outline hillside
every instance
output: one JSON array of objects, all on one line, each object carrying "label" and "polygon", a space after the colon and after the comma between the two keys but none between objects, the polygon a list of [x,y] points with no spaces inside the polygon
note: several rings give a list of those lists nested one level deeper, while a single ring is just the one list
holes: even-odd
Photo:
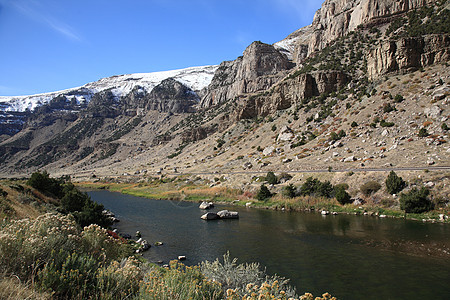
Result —
[{"label": "hillside", "polygon": [[[450,166],[448,135],[449,55],[449,1],[333,1],[327,0],[317,12],[311,25],[300,29],[274,45],[254,41],[237,60],[223,62],[218,66],[202,67],[150,75],[136,74],[107,78],[80,88],[44,95],[3,100],[2,141],[0,145],[0,173],[5,177],[27,173],[44,168],[54,175],[67,174],[80,179],[92,177],[120,177],[124,180],[138,174],[140,178],[160,174],[200,174],[213,179],[218,174],[245,173],[229,177],[225,184],[243,186],[251,183],[254,172],[296,172],[312,170],[351,170],[405,168],[431,169]],[[437,173],[444,196],[448,194],[448,174],[445,170]],[[433,176],[425,174],[425,180],[432,180]]]}]

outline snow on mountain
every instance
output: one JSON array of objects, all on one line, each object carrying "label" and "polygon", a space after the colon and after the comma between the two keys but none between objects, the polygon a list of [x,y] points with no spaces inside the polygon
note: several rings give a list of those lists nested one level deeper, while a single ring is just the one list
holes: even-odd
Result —
[{"label": "snow on mountain", "polygon": [[73,88],[54,92],[25,96],[0,96],[0,111],[12,111],[23,112],[27,110],[33,110],[38,107],[49,102],[57,96],[63,95],[70,100],[76,100],[77,103],[89,102],[93,95],[98,92],[109,89],[118,98],[127,95],[135,86],[139,85],[145,90],[150,91],[162,81],[168,78],[173,78],[193,90],[198,91],[208,86],[211,81],[218,66],[212,66],[190,67],[190,68],[167,71],[147,73],[139,73],[113,76],[89,83],[81,87]]},{"label": "snow on mountain", "polygon": [[289,59],[293,60],[296,48],[299,44],[303,44],[307,45],[310,38],[311,38],[313,31],[312,24],[304,27],[297,30],[284,39],[280,41],[273,44],[275,48],[286,55]]}]

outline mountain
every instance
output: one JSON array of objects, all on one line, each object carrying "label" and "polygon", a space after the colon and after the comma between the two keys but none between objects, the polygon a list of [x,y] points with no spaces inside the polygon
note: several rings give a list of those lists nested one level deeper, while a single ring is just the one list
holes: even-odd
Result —
[{"label": "mountain", "polygon": [[[317,12],[312,24],[298,30],[273,45],[257,41],[248,46],[241,57],[212,66],[156,73],[115,76],[74,89],[42,95],[2,99],[2,141],[0,145],[0,172],[5,175],[20,174],[43,168],[57,174],[112,176],[165,172],[197,173],[267,171],[327,169],[448,166],[450,162],[447,125],[449,115],[448,96],[450,92],[448,67],[450,43],[449,34],[449,1],[327,0]],[[242,185],[249,180],[243,178],[232,184]]]},{"label": "mountain", "polygon": [[20,131],[27,118],[29,113],[44,105],[55,106],[57,102],[69,109],[77,110],[86,106],[95,95],[102,92],[109,91],[117,100],[128,95],[134,90],[138,93],[148,93],[165,79],[171,78],[176,81],[197,93],[201,93],[209,84],[217,67],[218,66],[204,66],[170,71],[147,73],[139,73],[123,75],[119,75],[101,79],[98,81],[89,83],[83,86],[55,92],[26,96],[22,96],[10,97],[0,96],[0,134],[12,135]]}]

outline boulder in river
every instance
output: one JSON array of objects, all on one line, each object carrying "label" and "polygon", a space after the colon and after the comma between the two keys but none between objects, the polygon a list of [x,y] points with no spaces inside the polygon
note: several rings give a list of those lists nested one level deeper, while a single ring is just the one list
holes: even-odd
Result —
[{"label": "boulder in river", "polygon": [[219,215],[218,217],[217,213],[209,212],[201,216],[201,219],[206,220],[212,220],[219,219]]},{"label": "boulder in river", "polygon": [[207,202],[203,201],[200,205],[199,208],[201,209],[205,209],[203,210],[209,209],[214,207],[214,204],[211,202]]},{"label": "boulder in river", "polygon": [[216,214],[218,215],[220,219],[238,219],[239,217],[239,216],[238,212],[231,211],[225,210],[221,210],[223,211],[220,211]]}]

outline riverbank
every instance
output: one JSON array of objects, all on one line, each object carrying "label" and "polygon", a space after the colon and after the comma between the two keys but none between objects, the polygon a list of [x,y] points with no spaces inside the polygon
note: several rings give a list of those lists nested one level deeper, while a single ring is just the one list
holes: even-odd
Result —
[{"label": "riverbank", "polygon": [[175,177],[171,179],[161,180],[155,180],[148,183],[124,183],[102,182],[98,181],[94,182],[80,182],[76,184],[80,187],[90,189],[102,189],[129,195],[153,199],[166,200],[188,201],[193,202],[209,201],[218,203],[266,209],[293,211],[299,211],[339,213],[373,216],[382,218],[386,217],[401,218],[420,221],[450,223],[450,213],[448,209],[441,209],[419,214],[410,213],[406,214],[397,207],[386,207],[392,202],[385,204],[367,201],[363,204],[357,205],[350,204],[342,205],[337,202],[335,198],[326,198],[305,196],[290,198],[285,197],[280,193],[265,201],[260,201],[256,199],[256,193],[226,186],[211,186],[207,184],[196,184],[182,178]]}]

